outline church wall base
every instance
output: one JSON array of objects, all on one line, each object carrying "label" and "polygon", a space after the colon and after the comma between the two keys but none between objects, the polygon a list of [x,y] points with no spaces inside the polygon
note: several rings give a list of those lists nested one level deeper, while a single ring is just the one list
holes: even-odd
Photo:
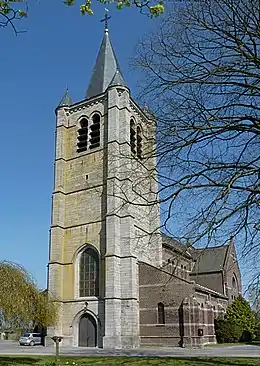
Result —
[{"label": "church wall base", "polygon": [[73,343],[73,337],[71,336],[65,336],[62,341],[61,343],[61,347],[66,346],[64,347],[69,347],[67,346],[71,347],[76,345],[74,344]]},{"label": "church wall base", "polygon": [[152,347],[179,347],[181,344],[181,340],[179,336],[174,337],[174,336],[163,337],[157,336],[159,337],[153,336],[142,336],[141,339],[141,347],[147,347],[145,346]]},{"label": "church wall base", "polygon": [[207,335],[209,336],[198,337],[200,336],[184,337],[183,336],[182,343],[182,347],[187,348],[201,347],[208,344],[217,344],[215,335]]},{"label": "church wall base", "polygon": [[136,336],[104,336],[103,339],[103,348],[108,349],[132,349],[139,348],[140,344],[140,337]]},{"label": "church wall base", "polygon": [[138,336],[121,336],[121,342],[122,348],[126,349],[139,348],[140,344],[140,337]]},{"label": "church wall base", "polygon": [[55,346],[54,342],[51,337],[52,336],[46,336],[45,339],[45,346],[48,347],[54,347]]}]

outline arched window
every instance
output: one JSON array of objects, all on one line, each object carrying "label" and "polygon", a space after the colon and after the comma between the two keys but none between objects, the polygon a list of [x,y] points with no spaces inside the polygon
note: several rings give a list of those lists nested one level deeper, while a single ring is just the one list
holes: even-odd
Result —
[{"label": "arched window", "polygon": [[98,296],[99,292],[99,260],[97,252],[91,248],[86,248],[84,252],[81,254],[79,268],[79,296],[82,297],[94,296]]},{"label": "arched window", "polygon": [[141,130],[140,126],[137,126],[137,156],[140,160],[142,157],[142,141]]},{"label": "arched window", "polygon": [[235,291],[237,288],[237,284],[235,276],[233,276],[232,281],[232,289]]},{"label": "arched window", "polygon": [[133,119],[131,119],[130,122],[130,138],[131,152],[134,154],[136,154],[136,139],[135,124]]},{"label": "arched window", "polygon": [[204,305],[205,304],[201,303],[201,320],[202,324],[205,324],[205,318]]},{"label": "arched window", "polygon": [[90,127],[90,149],[95,148],[100,146],[100,115],[96,113],[96,114],[93,115],[92,119],[92,123]]},{"label": "arched window", "polygon": [[165,324],[165,317],[164,304],[160,302],[158,304],[158,324]]},{"label": "arched window", "polygon": [[78,131],[78,133],[77,140],[78,138],[77,147],[77,151],[80,152],[85,151],[87,150],[88,142],[88,121],[85,117],[81,119],[80,123],[80,127]]}]

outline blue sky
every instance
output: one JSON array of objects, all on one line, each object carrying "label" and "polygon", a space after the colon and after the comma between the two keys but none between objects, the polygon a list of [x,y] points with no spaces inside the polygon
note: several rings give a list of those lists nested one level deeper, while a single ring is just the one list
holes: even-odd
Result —
[{"label": "blue sky", "polygon": [[[1,245],[0,260],[11,260],[21,264],[30,271],[41,287],[46,285],[46,267],[48,259],[49,229],[51,212],[51,197],[53,185],[53,169],[55,126],[55,109],[68,85],[74,102],[83,99],[103,35],[103,25],[100,21],[104,14],[104,6],[98,4],[94,8],[95,16],[81,16],[77,7],[69,8],[64,5],[62,0],[41,0],[34,2],[29,0],[29,16],[27,20],[15,23],[19,30],[27,30],[16,37],[10,28],[1,29],[0,45],[1,49],[0,66],[1,74],[0,85],[1,127],[0,141],[1,173],[0,187],[1,193],[0,209],[1,231]],[[116,10],[111,7],[110,36],[125,78],[134,95],[137,82],[136,75],[129,71],[129,59],[133,56],[135,47],[140,37],[158,24],[156,20],[151,20],[134,9]]]}]

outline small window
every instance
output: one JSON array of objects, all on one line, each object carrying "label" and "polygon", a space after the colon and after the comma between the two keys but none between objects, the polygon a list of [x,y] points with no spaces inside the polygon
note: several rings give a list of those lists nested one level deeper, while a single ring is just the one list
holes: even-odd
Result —
[{"label": "small window", "polygon": [[232,286],[233,290],[236,290],[237,286],[236,279],[234,276],[232,279]]},{"label": "small window", "polygon": [[134,154],[136,154],[136,136],[134,120],[132,118],[130,121],[130,138],[131,152]]},{"label": "small window", "polygon": [[89,148],[92,149],[100,146],[100,115],[95,113],[92,119],[92,123],[90,127],[90,144]]},{"label": "small window", "polygon": [[26,337],[30,337],[31,333],[23,333],[23,335],[21,336]]},{"label": "small window", "polygon": [[78,131],[77,141],[78,139],[77,146],[77,151],[80,152],[86,151],[88,146],[88,120],[85,118],[83,118],[80,122],[80,127]]},{"label": "small window", "polygon": [[140,159],[142,159],[142,141],[141,130],[140,126],[137,126],[137,157]]},{"label": "small window", "polygon": [[160,302],[159,304],[158,302],[158,324],[165,324],[165,317],[164,304]]}]

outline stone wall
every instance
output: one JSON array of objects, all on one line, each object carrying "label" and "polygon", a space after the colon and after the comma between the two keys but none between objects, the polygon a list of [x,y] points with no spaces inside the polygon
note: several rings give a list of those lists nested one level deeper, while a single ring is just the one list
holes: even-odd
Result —
[{"label": "stone wall", "polygon": [[235,298],[242,294],[242,288],[241,275],[238,263],[237,258],[236,252],[233,240],[231,240],[225,265],[224,277],[225,287],[225,292],[229,299],[229,303],[233,302]]},{"label": "stone wall", "polygon": [[[83,311],[89,311],[99,323],[99,345],[110,348],[131,347],[139,347],[138,259],[157,265],[161,265],[161,236],[155,236],[160,224],[159,208],[157,204],[152,209],[142,205],[144,199],[154,199],[156,184],[146,172],[156,164],[154,158],[142,159],[132,156],[130,146],[130,119],[134,118],[138,126],[142,127],[143,135],[143,148],[151,139],[151,135],[155,131],[148,131],[149,123],[144,114],[131,99],[127,88],[112,87],[102,96],[67,107],[62,107],[57,110],[55,175],[53,198],[50,243],[49,278],[48,288],[54,295],[60,304],[60,315],[58,324],[51,332],[64,336],[63,344],[77,345],[79,319]],[[95,246],[100,258],[100,292],[97,298],[81,298],[78,291],[79,283],[79,259],[82,252],[89,245]],[[90,122],[94,113],[100,113],[100,147],[77,153],[77,134],[81,118],[87,118]],[[89,308],[85,309],[86,300]]]}]

